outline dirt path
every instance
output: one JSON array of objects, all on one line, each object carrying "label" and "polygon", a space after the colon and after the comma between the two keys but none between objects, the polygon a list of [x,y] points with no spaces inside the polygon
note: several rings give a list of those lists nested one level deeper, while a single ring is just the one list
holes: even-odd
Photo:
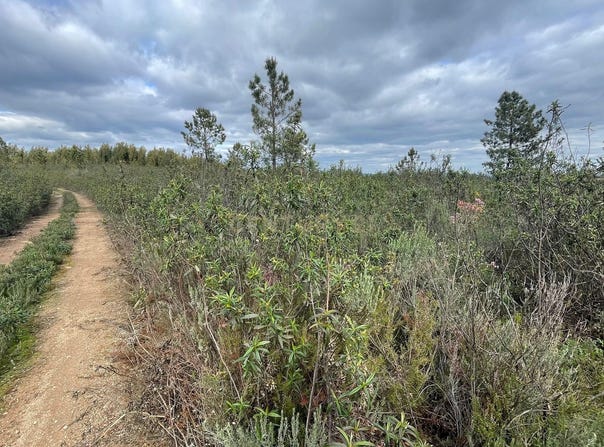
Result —
[{"label": "dirt path", "polygon": [[145,445],[140,439],[134,442],[127,426],[128,417],[125,378],[112,372],[119,362],[114,358],[126,336],[128,310],[118,272],[118,260],[101,221],[101,216],[92,203],[83,196],[76,195],[81,209],[75,220],[77,228],[72,255],[56,281],[54,293],[44,304],[39,317],[41,327],[37,351],[30,368],[17,382],[13,389],[5,398],[4,413],[0,418],[0,446],[116,446]]},{"label": "dirt path", "polygon": [[0,264],[9,264],[19,252],[53,220],[59,217],[60,211],[62,204],[62,194],[57,192],[53,194],[48,211],[44,214],[33,219],[20,230],[17,234],[0,240]]}]

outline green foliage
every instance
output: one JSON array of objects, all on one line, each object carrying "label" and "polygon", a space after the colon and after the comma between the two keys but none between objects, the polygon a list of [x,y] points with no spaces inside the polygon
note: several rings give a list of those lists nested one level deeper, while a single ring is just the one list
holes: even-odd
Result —
[{"label": "green foliage", "polygon": [[547,138],[548,148],[538,147],[530,165],[518,165],[520,182],[502,191],[500,180],[432,165],[369,176],[342,167],[323,172],[263,169],[243,160],[240,146],[229,163],[206,163],[203,170],[181,158],[169,167],[91,164],[80,170],[49,170],[50,176],[90,195],[106,213],[114,238],[133,272],[141,321],[137,327],[134,357],[145,384],[140,410],[165,417],[161,423],[179,445],[367,445],[402,446],[425,445],[564,445],[573,442],[596,445],[601,442],[602,402],[602,355],[596,331],[580,332],[591,321],[575,310],[588,291],[599,294],[595,267],[600,265],[601,187],[596,164],[572,164],[551,155],[556,138]]},{"label": "green foliage", "polygon": [[44,211],[50,202],[52,188],[46,175],[42,171],[25,169],[19,166],[1,166],[0,171],[0,237],[9,235],[21,227],[28,218]]},{"label": "green foliage", "polygon": [[308,138],[301,126],[302,114],[302,100],[294,98],[294,90],[290,88],[288,76],[284,73],[277,73],[277,60],[269,57],[265,62],[265,67],[268,81],[267,85],[263,84],[261,78],[256,74],[249,84],[249,88],[254,99],[254,103],[251,109],[254,131],[261,137],[262,149],[274,170],[279,159],[287,166],[305,162],[314,155],[314,145],[308,148]]},{"label": "green foliage", "polygon": [[[97,150],[87,146],[83,147],[76,145],[69,147],[63,146],[51,151],[42,147],[35,147],[28,151],[20,150],[8,145],[6,156],[13,166],[24,163],[29,164],[30,170],[36,171],[38,166],[46,166],[53,167],[57,165],[66,168],[78,168],[89,167],[97,164],[138,165],[162,166],[167,167],[183,160],[183,156],[170,149],[156,148],[148,151],[144,148],[118,141],[115,145],[103,144]],[[0,160],[3,155],[0,151]]]},{"label": "green foliage", "polygon": [[12,263],[6,266],[0,266],[0,358],[4,357],[18,339],[18,335],[35,310],[35,305],[39,303],[44,293],[48,288],[53,275],[64,258],[71,250],[71,243],[75,230],[73,222],[73,218],[79,207],[72,193],[64,193],[64,203],[60,217],[50,223],[43,233],[35,238],[18,256]]},{"label": "green foliage", "polygon": [[242,425],[219,427],[208,429],[209,437],[215,445],[230,447],[248,446],[253,447],[263,446],[270,447],[321,447],[325,446],[327,438],[321,417],[315,417],[315,422],[311,428],[309,436],[302,443],[301,436],[300,416],[295,414],[288,418],[283,414],[279,414],[272,412],[259,411],[250,422]]},{"label": "green foliage", "polygon": [[408,152],[397,164],[395,168],[396,172],[400,174],[404,173],[405,171],[409,171],[414,172],[420,169],[422,165],[419,160],[420,156],[416,149],[413,147],[411,147]]},{"label": "green foliage", "polygon": [[[498,205],[488,209],[493,240],[486,248],[500,261],[511,284],[511,294],[518,303],[535,293],[537,284],[545,280],[552,282],[557,278],[570,277],[576,288],[573,299],[575,305],[568,313],[577,321],[585,321],[598,337],[602,337],[602,330],[598,322],[602,315],[601,304],[604,300],[604,277],[602,273],[604,266],[604,226],[602,200],[604,193],[604,184],[598,174],[597,165],[589,159],[577,161],[566,151],[562,118],[563,109],[556,100],[548,108],[548,121],[521,97],[515,97],[520,104],[507,105],[508,114],[520,110],[529,115],[523,118],[526,134],[530,134],[530,138],[524,138],[524,149],[517,151],[514,162],[501,165],[494,172],[493,197]],[[545,133],[537,135],[544,127]]]},{"label": "green foliage", "polygon": [[6,142],[0,137],[0,167],[3,167],[23,162],[25,157],[25,150],[21,149],[14,145],[10,144]]},{"label": "green foliage", "polygon": [[215,151],[216,146],[223,143],[226,139],[226,135],[222,124],[218,123],[217,118],[214,114],[207,109],[203,108],[197,108],[193,115],[192,121],[185,121],[184,125],[187,132],[181,132],[186,144],[191,147],[194,154],[196,148],[201,150],[201,154],[206,161],[211,161],[217,158]]},{"label": "green foliage", "polygon": [[518,93],[514,91],[510,92],[504,91],[500,97],[495,112],[495,120],[484,120],[490,128],[485,134],[481,141],[485,147],[490,161],[484,164],[489,173],[497,177],[510,173],[532,159],[541,142],[540,133],[546,125],[546,121],[540,110],[536,110],[536,106],[531,104]]},{"label": "green foliage", "polygon": [[244,145],[238,142],[237,141],[229,151],[227,158],[227,165],[238,169],[245,168],[249,169],[253,174],[259,169],[260,165],[261,154],[260,149],[257,144],[253,143],[253,142],[248,145]]}]

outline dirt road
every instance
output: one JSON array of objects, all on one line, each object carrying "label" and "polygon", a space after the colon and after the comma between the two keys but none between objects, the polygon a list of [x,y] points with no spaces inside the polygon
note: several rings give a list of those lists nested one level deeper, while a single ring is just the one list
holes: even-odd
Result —
[{"label": "dirt road", "polygon": [[72,254],[55,282],[55,290],[43,306],[38,318],[42,327],[38,335],[38,347],[29,369],[18,381],[5,398],[3,414],[0,412],[0,446],[18,447],[55,446],[115,446],[146,445],[140,439],[132,441],[132,431],[129,427],[124,377],[111,371],[120,363],[114,358],[127,337],[128,309],[118,271],[118,260],[101,220],[101,216],[90,200],[76,194],[81,209],[76,218],[77,229]]}]

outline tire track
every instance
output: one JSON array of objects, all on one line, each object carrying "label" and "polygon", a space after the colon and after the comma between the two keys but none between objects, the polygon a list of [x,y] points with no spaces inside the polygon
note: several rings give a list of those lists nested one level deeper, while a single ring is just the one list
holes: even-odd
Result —
[{"label": "tire track", "polygon": [[43,305],[38,318],[41,328],[38,335],[37,352],[28,371],[19,379],[5,398],[5,411],[0,420],[0,446],[22,447],[51,446],[92,446],[107,445],[116,446],[147,445],[139,439],[133,439],[133,428],[127,426],[127,383],[123,376],[114,373],[119,366],[116,356],[126,340],[129,308],[126,302],[123,285],[119,275],[119,262],[102,222],[102,217],[92,202],[80,195],[75,194],[81,209],[76,218],[76,234],[71,256],[54,283],[55,291]]}]

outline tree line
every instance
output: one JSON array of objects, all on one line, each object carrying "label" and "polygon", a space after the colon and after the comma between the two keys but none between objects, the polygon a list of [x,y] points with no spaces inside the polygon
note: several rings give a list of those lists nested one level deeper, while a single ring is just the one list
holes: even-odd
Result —
[{"label": "tree line", "polygon": [[39,146],[32,147],[29,151],[15,145],[6,143],[0,137],[0,164],[5,166],[13,164],[34,164],[38,165],[55,164],[70,166],[81,167],[91,164],[101,164],[105,163],[116,164],[130,164],[154,166],[171,166],[184,161],[186,157],[172,149],[166,148],[155,148],[148,150],[144,147],[123,142],[119,142],[113,145],[103,143],[98,149],[88,145],[84,146],[75,145],[63,146],[53,150]]}]

